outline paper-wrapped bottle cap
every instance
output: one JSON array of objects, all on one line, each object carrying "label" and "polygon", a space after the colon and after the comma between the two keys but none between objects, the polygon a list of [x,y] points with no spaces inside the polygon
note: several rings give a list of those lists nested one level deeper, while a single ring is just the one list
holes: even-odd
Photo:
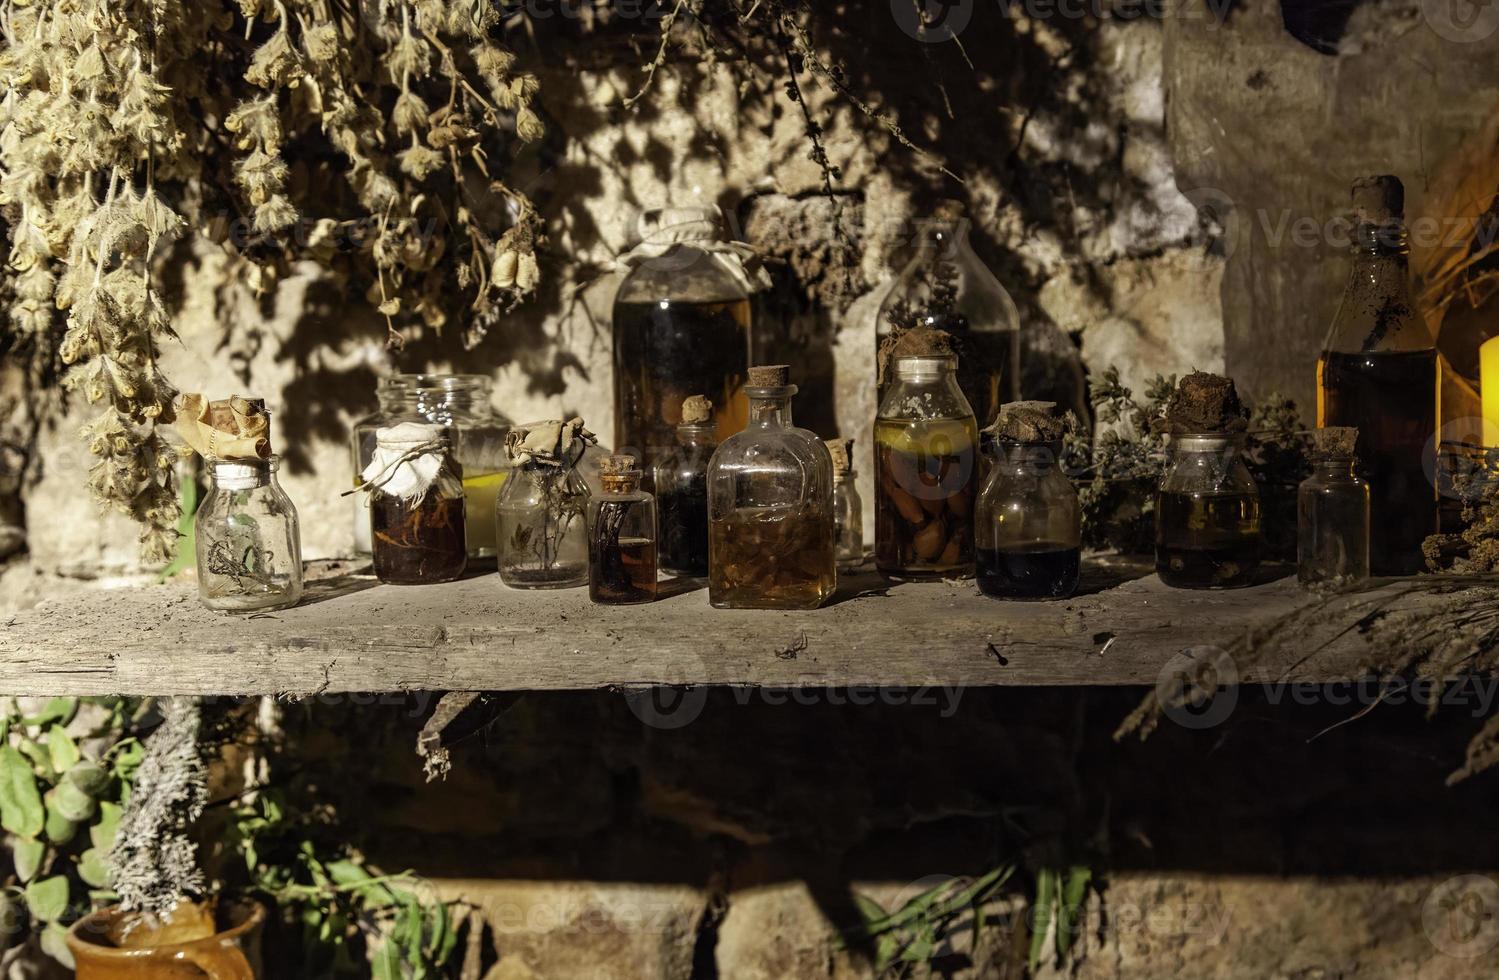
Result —
[{"label": "paper-wrapped bottle cap", "polygon": [[203,394],[185,393],[178,400],[176,428],[192,448],[206,459],[267,459],[272,454],[268,433],[268,418],[262,398],[238,396],[210,402]]},{"label": "paper-wrapped bottle cap", "polygon": [[1038,443],[1052,443],[1062,438],[1064,431],[1063,420],[1055,416],[1055,402],[1039,401],[1017,401],[1002,405],[996,420],[988,431],[1003,442],[1027,444]]},{"label": "paper-wrapped bottle cap", "polygon": [[712,401],[702,395],[692,395],[683,401],[681,409],[681,424],[699,424],[709,421],[712,416]]},{"label": "paper-wrapped bottle cap", "polygon": [[748,373],[748,386],[755,387],[783,387],[789,384],[789,365],[765,365],[750,367]]},{"label": "paper-wrapped bottle cap", "polygon": [[833,475],[838,478],[851,472],[852,451],[854,440],[833,439],[824,441],[832,458],[833,470]]},{"label": "paper-wrapped bottle cap", "polygon": [[610,454],[600,460],[599,467],[601,475],[608,476],[619,476],[628,474],[636,470],[635,457],[629,454]]},{"label": "paper-wrapped bottle cap", "polygon": [[393,426],[377,428],[376,433],[376,444],[383,448],[408,451],[426,444],[446,439],[444,426],[435,424],[412,422],[403,422]]}]

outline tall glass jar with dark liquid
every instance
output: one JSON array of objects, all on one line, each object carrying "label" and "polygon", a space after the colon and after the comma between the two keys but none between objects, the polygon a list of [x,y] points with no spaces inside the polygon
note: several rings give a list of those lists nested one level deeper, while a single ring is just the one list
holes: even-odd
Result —
[{"label": "tall glass jar with dark liquid", "polygon": [[746,392],[750,402],[750,419],[747,428],[719,444],[708,469],[709,543],[709,601],[717,608],[805,609],[818,607],[835,592],[837,577],[831,456],[815,434],[792,425],[790,404],[797,388],[789,382],[789,368],[778,365],[751,368]]},{"label": "tall glass jar with dark liquid", "polygon": [[1396,177],[1384,176],[1361,180],[1353,186],[1355,218],[1353,269],[1318,365],[1318,425],[1357,427],[1359,471],[1371,488],[1370,567],[1374,574],[1413,574],[1423,569],[1421,543],[1437,530],[1437,488],[1423,461],[1439,424],[1439,367],[1433,336],[1411,302],[1402,186]]},{"label": "tall glass jar with dark liquid", "polygon": [[[958,357],[957,381],[979,425],[989,425],[997,416],[1000,404],[1020,397],[1020,340],[1018,311],[1010,295],[973,250],[968,240],[970,224],[960,202],[944,201],[929,218],[916,220],[911,244],[898,277],[880,305],[876,334],[882,348],[896,331],[926,327],[946,332]],[[880,377],[881,397],[893,378],[886,364]]]},{"label": "tall glass jar with dark liquid", "polygon": [[721,251],[720,219],[716,209],[668,208],[645,213],[641,221],[642,244],[631,253],[633,268],[620,285],[613,307],[615,450],[634,453],[648,472],[675,447],[682,403],[689,395],[704,394],[713,402],[717,439],[723,440],[745,426],[747,405],[743,392],[749,360],[752,304],[741,274]]}]

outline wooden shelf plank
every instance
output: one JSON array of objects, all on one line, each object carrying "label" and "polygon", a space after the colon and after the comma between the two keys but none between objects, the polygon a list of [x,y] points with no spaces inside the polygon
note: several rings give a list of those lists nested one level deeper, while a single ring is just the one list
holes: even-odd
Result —
[{"label": "wooden shelf plank", "polygon": [[[971,583],[886,585],[872,574],[846,577],[835,604],[810,612],[714,611],[701,590],[677,594],[644,607],[601,607],[590,604],[585,590],[522,592],[505,589],[493,573],[442,586],[401,588],[352,577],[310,584],[308,601],[294,609],[249,617],[216,615],[202,608],[190,588],[163,586],[102,591],[47,604],[13,617],[0,632],[0,694],[203,694],[240,695],[429,690],[558,690],[661,685],[802,686],[989,686],[1154,685],[1165,662],[1186,647],[1229,643],[1313,601],[1288,578],[1234,592],[1189,592],[1164,588],[1154,576],[1092,583],[1092,593],[1056,603],[998,602],[981,597]],[[1328,647],[1303,663],[1297,653],[1261,666],[1242,680],[1330,680],[1363,675],[1369,647],[1357,630],[1347,630],[1383,590],[1339,600],[1297,651]]]}]

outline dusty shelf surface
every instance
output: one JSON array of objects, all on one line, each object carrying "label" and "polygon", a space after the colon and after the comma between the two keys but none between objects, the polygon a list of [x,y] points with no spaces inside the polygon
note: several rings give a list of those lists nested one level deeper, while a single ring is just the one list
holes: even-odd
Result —
[{"label": "dusty shelf surface", "polygon": [[[430,690],[553,690],[670,685],[791,686],[984,686],[1155,685],[1166,664],[1186,649],[1240,642],[1315,601],[1286,577],[1230,593],[1170,590],[1135,566],[1091,569],[1078,598],[1044,603],[997,602],[980,596],[971,582],[888,585],[873,575],[846,576],[835,600],[820,610],[800,612],[715,610],[702,589],[677,591],[647,606],[595,607],[582,589],[531,593],[509,590],[491,573],[432,588],[381,586],[365,576],[347,575],[309,583],[307,599],[298,608],[249,616],[225,616],[202,609],[193,590],[180,584],[105,590],[40,605],[0,623],[0,694],[204,694],[239,695]],[[1288,650],[1245,672],[1242,681],[1319,681],[1364,676],[1373,649],[1356,624],[1399,586],[1389,585],[1335,600]]]}]

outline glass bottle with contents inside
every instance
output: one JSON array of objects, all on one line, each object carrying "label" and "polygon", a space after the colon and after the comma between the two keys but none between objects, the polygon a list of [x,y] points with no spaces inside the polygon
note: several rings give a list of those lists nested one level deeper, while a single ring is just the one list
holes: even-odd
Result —
[{"label": "glass bottle with contents inside", "polygon": [[749,400],[749,422],[745,430],[726,439],[715,452],[708,471],[710,538],[709,600],[717,608],[805,609],[818,607],[836,591],[836,571],[831,460],[826,446],[812,433],[791,424],[791,401],[798,388],[789,383],[789,367],[778,365],[751,368],[745,392]]},{"label": "glass bottle with contents inside", "polygon": [[837,564],[839,572],[854,571],[861,567],[865,559],[862,514],[863,504],[855,483],[855,473],[852,467],[853,440],[826,440],[833,466],[833,490]]},{"label": "glass bottle with contents inside", "polygon": [[[1020,398],[1020,318],[1011,296],[977,256],[968,241],[970,225],[961,202],[942,201],[931,218],[918,221],[912,246],[897,280],[881,303],[876,332],[880,351],[888,351],[900,332],[921,327],[947,332],[958,358],[957,381],[974,415],[986,425],[995,419],[1001,402]],[[886,362],[880,372],[880,399],[893,378]]]},{"label": "glass bottle with contents inside", "polygon": [[[463,472],[467,542],[470,558],[495,554],[495,502],[509,468],[504,442],[512,424],[492,407],[492,380],[482,375],[403,374],[381,378],[377,386],[378,411],[354,425],[352,443],[356,487],[373,454],[377,430],[404,421],[424,421],[444,425],[451,439],[453,456]],[[356,514],[356,552],[370,554],[369,521],[361,499]]]},{"label": "glass bottle with contents inside", "polygon": [[957,358],[950,354],[917,354],[891,358],[891,379],[882,398],[874,427],[875,455],[875,562],[881,574],[900,581],[971,576],[974,572],[974,514],[978,488],[977,431],[974,415],[956,381]]},{"label": "glass bottle with contents inside", "polygon": [[1178,588],[1234,588],[1251,584],[1260,559],[1260,502],[1258,489],[1241,456],[1241,436],[1218,432],[1174,435],[1168,468],[1156,495],[1156,569],[1163,583]]},{"label": "glass bottle with contents inside", "polygon": [[1358,430],[1346,427],[1329,427],[1314,431],[1313,474],[1300,484],[1298,492],[1298,580],[1305,588],[1333,590],[1350,586],[1369,578],[1370,487],[1357,475],[1355,451]]},{"label": "glass bottle with contents inside", "polygon": [[200,599],[209,609],[242,613],[296,605],[304,591],[297,510],[277,482],[278,456],[263,459],[212,459],[207,462],[211,484],[193,519]]},{"label": "glass bottle with contents inside", "polygon": [[452,458],[446,429],[430,423],[404,422],[378,430],[374,455],[362,474],[364,491],[368,493],[375,575],[386,584],[421,585],[449,582],[461,578],[467,566],[465,508],[461,468]]},{"label": "glass bottle with contents inside", "polygon": [[718,442],[712,415],[712,402],[704,396],[694,395],[684,400],[681,410],[682,423],[677,427],[677,447],[655,466],[654,482],[660,525],[659,554],[662,569],[671,575],[689,578],[702,578],[708,575],[708,538],[707,469]]},{"label": "glass bottle with contents inside", "polygon": [[979,498],[976,531],[977,582],[982,593],[990,597],[1012,599],[1045,599],[1070,597],[1076,590],[1080,576],[1081,514],[1077,491],[1060,467],[1063,426],[1055,414],[1055,404],[1048,402],[1015,402],[1004,405],[992,432],[993,464]]},{"label": "glass bottle with contents inside", "polygon": [[587,446],[594,441],[579,419],[564,422],[559,420],[515,427],[508,438],[512,467],[510,475],[501,491],[497,505],[498,559],[500,579],[511,588],[550,589],[580,587],[589,581],[587,513],[590,491],[578,467]]},{"label": "glass bottle with contents inside", "polygon": [[620,285],[613,306],[615,451],[635,453],[648,469],[674,450],[683,399],[702,391],[715,405],[713,419],[720,441],[745,426],[747,404],[742,390],[749,361],[751,330],[750,288],[739,255],[723,233],[721,216],[716,208],[666,208],[647,212],[640,221],[640,244],[621,260],[632,268]]},{"label": "glass bottle with contents inside", "polygon": [[653,601],[657,593],[657,534],[655,501],[651,494],[640,489],[641,471],[635,468],[635,457],[615,453],[602,462],[603,493],[590,500],[588,514],[590,599],[600,604],[633,604]]},{"label": "glass bottle with contents inside", "polygon": [[1359,471],[1369,484],[1371,500],[1370,566],[1373,574],[1413,574],[1423,569],[1422,542],[1437,531],[1437,489],[1423,459],[1438,428],[1439,368],[1434,338],[1410,298],[1407,236],[1403,218],[1403,188],[1397,177],[1383,176],[1363,179],[1353,185],[1355,217],[1353,269],[1318,365],[1318,425],[1357,428]]}]

